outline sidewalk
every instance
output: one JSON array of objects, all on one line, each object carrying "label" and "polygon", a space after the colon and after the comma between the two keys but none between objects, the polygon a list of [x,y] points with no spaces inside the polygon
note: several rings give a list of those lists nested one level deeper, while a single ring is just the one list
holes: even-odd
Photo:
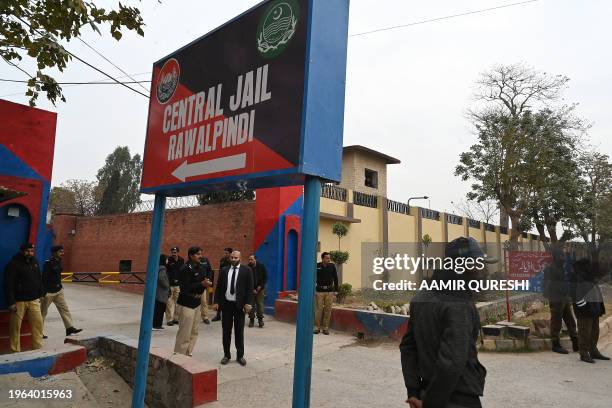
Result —
[{"label": "sidewalk", "polygon": [[[612,362],[598,362],[594,366],[580,362],[576,353],[564,356],[549,352],[533,353],[481,353],[479,357],[488,370],[483,406],[493,408],[536,407],[608,408],[612,399]],[[394,342],[386,342],[371,346],[358,345],[352,336],[333,332],[330,336],[316,335],[314,339],[311,404],[313,408],[359,408],[406,407],[398,344]],[[295,325],[278,322],[267,316],[265,328],[245,328],[245,357],[249,364],[244,368],[233,362],[226,366],[218,365],[222,355],[220,322],[200,325],[200,334],[192,357],[219,366],[219,402],[205,405],[212,408],[258,408],[268,407],[285,408],[291,406],[295,329]],[[83,336],[110,332],[138,338],[142,301],[140,296],[108,289],[78,284],[67,284],[66,295],[76,326],[84,329]],[[52,347],[63,343],[64,329],[56,309],[52,305],[47,319],[45,332],[49,337],[44,347]],[[153,332],[152,345],[173,349],[177,326],[158,332]],[[612,346],[609,337],[600,342],[600,349],[605,354],[612,355]]]}]

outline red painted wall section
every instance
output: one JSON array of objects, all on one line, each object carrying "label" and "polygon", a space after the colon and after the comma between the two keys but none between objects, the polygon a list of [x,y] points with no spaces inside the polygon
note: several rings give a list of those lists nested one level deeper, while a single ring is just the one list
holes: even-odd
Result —
[{"label": "red painted wall section", "polygon": [[289,187],[260,189],[257,190],[257,205],[255,214],[255,218],[257,222],[257,227],[255,231],[254,244],[254,248],[259,248],[270,233],[282,214],[303,194],[303,186],[293,186]]},{"label": "red painted wall section", "polygon": [[41,176],[46,181],[51,182],[54,153],[57,113],[50,112],[11,102],[0,100],[0,142],[9,150]]},{"label": "red painted wall section", "polygon": [[0,185],[20,192],[26,193],[26,195],[2,202],[1,205],[3,206],[11,204],[19,204],[25,207],[29,212],[31,220],[31,225],[29,234],[30,242],[36,242],[36,237],[38,233],[38,229],[39,223],[36,221],[40,218],[41,200],[43,186],[41,182],[37,180],[25,179],[0,175]]}]

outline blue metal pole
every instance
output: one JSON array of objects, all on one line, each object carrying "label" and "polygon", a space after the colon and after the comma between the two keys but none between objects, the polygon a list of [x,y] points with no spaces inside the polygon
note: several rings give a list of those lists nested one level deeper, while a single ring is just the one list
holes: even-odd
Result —
[{"label": "blue metal pole", "polygon": [[318,236],[321,183],[318,177],[306,176],[304,188],[304,206],[302,222],[302,231],[300,255],[300,278],[299,283],[295,354],[293,397],[293,408],[310,408],[311,373],[312,363],[314,306],[316,272],[316,248]]},{"label": "blue metal pole", "polygon": [[159,266],[160,248],[163,229],[164,215],[166,197],[158,193],[155,198],[151,230],[146,279],[143,301],[135,376],[135,382],[133,391],[132,408],[144,408],[145,395],[151,336],[155,295]]}]

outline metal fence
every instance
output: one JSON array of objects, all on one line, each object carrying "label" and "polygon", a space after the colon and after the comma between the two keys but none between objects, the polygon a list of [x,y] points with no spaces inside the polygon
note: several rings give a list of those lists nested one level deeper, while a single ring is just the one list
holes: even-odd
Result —
[{"label": "metal fence", "polygon": [[356,205],[364,206],[372,208],[378,208],[378,197],[375,195],[366,194],[355,191],[353,193],[353,203]]},{"label": "metal fence", "polygon": [[468,219],[468,223],[469,227],[477,229],[480,229],[481,226],[481,222],[473,219]]},{"label": "metal fence", "polygon": [[321,197],[323,197],[339,201],[347,202],[347,189],[343,188],[332,185],[327,184],[323,184],[321,191]]},{"label": "metal fence", "polygon": [[448,214],[446,215],[447,223],[458,225],[462,225],[463,223],[463,218],[459,216],[452,214]]},{"label": "metal fence", "polygon": [[393,212],[404,214],[410,214],[410,207],[406,204],[404,203],[391,200],[387,199],[387,210]]},{"label": "metal fence", "polygon": [[146,272],[62,272],[62,282],[71,283],[89,283],[112,284],[144,284],[145,280]]},{"label": "metal fence", "polygon": [[[183,197],[167,197],[166,202],[166,210],[172,209],[183,208],[187,208],[200,206],[197,196],[185,196]],[[154,200],[148,200],[146,201],[141,201],[131,213],[149,212],[153,211],[154,204]]]},{"label": "metal fence", "polygon": [[420,208],[420,210],[422,218],[430,219],[435,220],[439,220],[440,218],[440,212],[436,211],[430,209]]}]

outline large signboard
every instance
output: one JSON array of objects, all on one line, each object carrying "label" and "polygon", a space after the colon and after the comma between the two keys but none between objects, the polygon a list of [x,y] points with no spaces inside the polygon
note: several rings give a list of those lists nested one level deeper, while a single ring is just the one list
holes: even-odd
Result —
[{"label": "large signboard", "polygon": [[[145,192],[162,192],[168,195],[179,195],[210,190],[263,187],[302,183],[304,173],[335,180],[340,178],[342,131],[342,113],[334,119],[341,124],[333,132],[305,137],[306,97],[310,92],[307,77],[311,58],[315,53],[329,51],[343,42],[331,38],[327,44],[310,45],[315,28],[312,23],[311,0],[270,0],[262,3],[233,20],[154,64],[141,189]],[[341,72],[344,79],[346,46],[337,60],[318,60],[319,65],[324,64],[332,71]],[[317,158],[304,144],[318,144],[327,150]],[[345,85],[342,81],[341,94],[331,95],[333,105],[339,97],[343,109]]]}]

